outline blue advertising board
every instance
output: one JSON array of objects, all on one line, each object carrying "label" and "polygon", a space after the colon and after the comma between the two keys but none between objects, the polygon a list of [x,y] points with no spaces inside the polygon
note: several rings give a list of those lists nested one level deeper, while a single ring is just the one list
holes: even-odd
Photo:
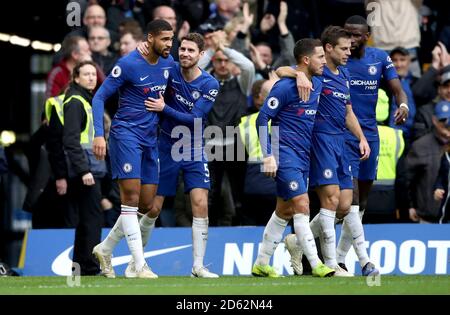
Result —
[{"label": "blue advertising board", "polygon": [[[382,274],[399,275],[413,275],[417,274],[440,275],[449,275],[450,225],[387,224],[365,225],[366,242],[371,261],[378,265]],[[210,227],[205,261],[210,270],[221,275],[250,275],[252,266],[256,258],[264,227]],[[74,237],[74,230],[29,230],[28,236],[23,274],[32,276],[67,275],[71,273],[71,261]],[[192,237],[190,228],[156,228],[145,250],[145,256],[150,267],[159,275],[189,276],[192,265]],[[281,241],[270,263],[281,273],[287,275],[293,273],[290,263],[290,256]],[[118,275],[122,275],[131,257],[125,240],[121,240],[114,252],[112,263]],[[352,247],[346,259],[346,264],[350,271],[359,276],[361,270],[355,253]],[[110,230],[104,228],[102,238],[106,237]],[[338,241],[341,226],[337,226]]]}]

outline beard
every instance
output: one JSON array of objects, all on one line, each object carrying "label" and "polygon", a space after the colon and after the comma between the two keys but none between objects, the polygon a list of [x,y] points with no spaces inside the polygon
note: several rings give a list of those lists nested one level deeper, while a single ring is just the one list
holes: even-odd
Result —
[{"label": "beard", "polygon": [[197,61],[191,60],[184,62],[180,60],[180,64],[181,68],[185,69],[186,70],[190,69],[197,66],[198,59]]},{"label": "beard", "polygon": [[157,46],[153,46],[152,49],[155,54],[159,56],[161,56],[165,58],[170,54],[170,49],[166,51],[165,48],[158,48]]}]

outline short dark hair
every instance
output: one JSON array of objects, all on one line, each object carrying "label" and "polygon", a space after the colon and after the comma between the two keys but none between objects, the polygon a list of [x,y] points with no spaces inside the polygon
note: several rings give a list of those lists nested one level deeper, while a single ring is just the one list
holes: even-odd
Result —
[{"label": "short dark hair", "polygon": [[333,47],[337,45],[340,38],[350,38],[349,34],[341,27],[339,26],[329,26],[322,32],[321,37],[321,41],[324,47],[325,47],[326,44],[329,44],[333,46]]},{"label": "short dark hair", "polygon": [[345,21],[345,24],[352,24],[357,25],[368,26],[366,18],[362,17],[364,16],[356,15],[354,15],[350,17]]},{"label": "short dark hair", "polygon": [[122,37],[126,34],[131,34],[131,35],[136,41],[140,41],[144,39],[143,33],[142,29],[137,21],[133,20],[125,20],[120,23],[119,27],[120,37]]},{"label": "short dark hair", "polygon": [[195,42],[197,45],[199,49],[199,51],[203,51],[204,49],[205,44],[204,42],[204,38],[201,34],[197,33],[188,33],[187,35],[182,38],[181,39],[180,43],[184,41],[184,40],[191,41]]},{"label": "short dark hair", "polygon": [[253,97],[259,96],[258,95],[261,91],[261,90],[263,83],[267,80],[263,79],[262,79],[255,81],[252,86],[252,90],[251,92]]},{"label": "short dark hair", "polygon": [[83,40],[87,40],[83,37],[79,36],[67,36],[63,41],[61,47],[62,55],[64,59],[66,59],[70,58],[72,53],[74,52],[78,52],[80,48],[79,47],[79,42]]},{"label": "short dark hair", "polygon": [[153,34],[151,35],[156,36],[158,35],[163,31],[173,31],[173,29],[171,25],[166,21],[161,19],[157,19],[159,20],[154,20],[148,23],[146,29],[147,34]]},{"label": "short dark hair", "polygon": [[80,74],[80,70],[83,66],[87,65],[91,65],[95,68],[96,68],[96,64],[92,61],[88,60],[84,61],[83,61],[76,64],[73,70],[72,75],[72,82],[74,82],[76,77],[77,78],[78,78]]},{"label": "short dark hair", "polygon": [[389,55],[390,55],[391,58],[394,54],[401,54],[403,56],[409,56],[409,52],[406,48],[399,46],[397,47],[396,47],[391,51]]},{"label": "short dark hair", "polygon": [[296,61],[299,62],[300,58],[304,56],[311,56],[314,52],[316,47],[321,47],[322,45],[321,41],[319,39],[305,38],[296,42],[293,53]]},{"label": "short dark hair", "polygon": [[357,25],[362,27],[367,31],[365,32],[369,31],[369,27],[367,21],[367,19],[362,16],[358,15],[353,15],[346,20],[344,25],[346,24]]}]

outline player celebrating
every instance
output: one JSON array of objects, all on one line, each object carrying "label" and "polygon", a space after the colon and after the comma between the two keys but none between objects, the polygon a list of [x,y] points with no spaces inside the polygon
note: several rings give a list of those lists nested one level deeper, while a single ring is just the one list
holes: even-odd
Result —
[{"label": "player celebrating", "polygon": [[341,235],[337,249],[337,260],[341,267],[347,269],[345,265],[345,257],[352,244],[359,259],[363,275],[368,276],[380,273],[369,260],[365,246],[364,230],[361,221],[367,202],[369,192],[376,177],[379,149],[379,139],[376,121],[376,105],[378,97],[378,91],[382,77],[386,80],[389,88],[396,99],[396,103],[400,104],[394,115],[395,124],[405,124],[408,114],[407,97],[403,90],[394,66],[388,54],[382,50],[365,46],[370,35],[366,19],[360,16],[352,16],[346,20],[344,28],[351,36],[351,57],[348,62],[347,68],[350,74],[350,94],[355,114],[359,121],[370,146],[372,154],[367,161],[360,161],[355,139],[351,134],[346,133],[347,155],[349,159],[354,180],[354,193],[352,207],[348,216],[344,219]]},{"label": "player celebrating", "polygon": [[[283,78],[274,85],[259,114],[256,123],[258,128],[261,147],[264,157],[264,171],[268,176],[275,177],[277,184],[277,203],[276,208],[265,228],[262,243],[255,263],[252,269],[253,276],[270,277],[279,277],[274,268],[269,265],[269,261],[282,238],[285,227],[293,216],[295,232],[312,267],[312,272],[314,276],[324,277],[333,275],[335,271],[322,263],[318,257],[314,239],[309,224],[309,201],[307,193],[307,183],[309,167],[309,155],[311,143],[311,136],[322,84],[315,76],[321,75],[326,62],[322,45],[320,41],[315,39],[302,39],[296,43],[294,50],[294,56],[297,61],[297,70],[303,72],[312,83],[314,90],[307,101],[300,101],[295,80],[290,78]],[[271,120],[273,144],[279,142],[279,153],[271,147],[267,130],[269,120]]]},{"label": "player celebrating", "polygon": [[[353,245],[362,269],[362,275],[367,276],[379,274],[378,269],[371,263],[365,247],[365,238],[362,223],[362,218],[367,202],[368,194],[373,182],[376,177],[379,148],[379,141],[376,123],[376,106],[380,82],[382,77],[386,80],[399,106],[394,115],[395,124],[405,124],[408,114],[407,99],[390,58],[385,52],[379,49],[366,46],[369,35],[367,22],[362,16],[353,16],[347,19],[344,28],[351,36],[351,54],[347,66],[350,76],[350,95],[355,114],[368,141],[371,151],[369,159],[361,162],[359,152],[358,143],[354,136],[347,132],[346,137],[346,156],[350,162],[354,185],[352,206],[349,213],[344,219],[341,236],[336,251],[338,265],[346,270],[345,259],[348,249]],[[304,78],[299,77],[298,84],[301,94],[307,97],[311,90],[311,84]],[[301,266],[299,259],[300,255],[294,255],[292,262],[294,266]]]},{"label": "player celebrating", "polygon": [[[208,114],[212,107],[219,88],[219,82],[208,73],[198,67],[198,62],[204,53],[204,40],[201,34],[195,33],[190,33],[181,39],[179,50],[179,61],[170,73],[169,84],[165,97],[151,98],[145,101],[148,110],[152,112],[162,112],[163,116],[160,126],[159,146],[160,160],[160,182],[152,210],[143,218],[154,223],[161,211],[165,196],[174,196],[176,192],[179,170],[183,171],[185,192],[190,194],[193,216],[192,229],[193,251],[193,260],[192,277],[217,278],[217,274],[211,272],[203,265],[208,235],[208,192],[210,185],[208,165],[204,153],[203,131]],[[132,260],[124,273],[126,277],[133,277],[135,271]],[[143,245],[145,246],[151,233],[151,228],[142,233]],[[180,152],[178,145],[182,144]],[[173,150],[176,146],[178,150]]]},{"label": "player celebrating", "polygon": [[112,122],[109,143],[113,179],[118,179],[121,198],[121,215],[105,240],[101,243],[94,247],[93,253],[99,261],[102,272],[106,277],[114,278],[115,274],[111,262],[111,253],[124,234],[135,264],[136,276],[140,278],[157,278],[145,262],[142,244],[140,226],[137,216],[138,209],[144,213],[150,210],[156,192],[158,181],[158,165],[157,134],[158,114],[149,112],[145,108],[144,101],[149,97],[158,98],[159,92],[165,90],[170,71],[174,65],[173,58],[169,55],[172,44],[173,30],[169,23],[163,20],[154,20],[147,25],[147,41],[151,50],[149,55],[143,57],[137,50],[120,59],[96,94],[93,100],[93,113],[95,133],[93,144],[94,153],[98,159],[104,159],[106,152],[103,124],[103,114],[105,101],[118,90],[120,95],[119,108]]},{"label": "player celebrating", "polygon": [[[347,127],[358,139],[359,152],[362,160],[366,160],[370,154],[369,146],[356,117],[353,112],[350,100],[349,83],[349,76],[347,70],[343,67],[347,62],[350,52],[351,41],[344,29],[338,26],[331,26],[326,28],[322,34],[321,40],[324,47],[327,64],[321,77],[322,85],[322,91],[312,137],[310,176],[310,185],[316,189],[320,200],[321,208],[319,214],[311,221],[310,226],[314,236],[320,236],[322,252],[326,265],[336,271],[335,276],[349,277],[353,275],[340,267],[336,260],[336,237],[334,225],[336,216],[342,218],[348,213],[352,200],[352,178],[349,165],[344,155],[345,145],[345,139],[344,134]],[[297,250],[296,242],[289,241],[294,235],[285,238],[286,248],[291,252]],[[290,66],[276,70],[281,76],[283,71],[290,71],[292,76],[295,76],[295,72]],[[293,262],[295,274],[299,273]],[[295,257],[295,253],[290,255]]]}]

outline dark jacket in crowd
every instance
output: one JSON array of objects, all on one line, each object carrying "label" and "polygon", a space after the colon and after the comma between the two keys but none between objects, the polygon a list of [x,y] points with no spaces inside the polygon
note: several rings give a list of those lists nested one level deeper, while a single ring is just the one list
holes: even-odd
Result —
[{"label": "dark jacket in crowd", "polygon": [[420,79],[419,79],[411,85],[415,102],[416,102],[417,108],[421,107],[420,106],[428,103],[436,97],[437,93],[438,82],[436,81],[439,71],[431,66],[430,66],[428,70],[422,75]]},{"label": "dark jacket in crowd", "polygon": [[434,128],[433,131],[423,136],[413,143],[406,159],[407,171],[407,184],[410,203],[410,207],[415,208],[418,215],[426,221],[437,222],[440,212],[440,201],[435,201],[433,195],[435,182],[438,175],[440,162],[445,150],[445,144],[438,139]]},{"label": "dark jacket in crowd", "polygon": [[434,101],[422,106],[417,110],[414,121],[412,131],[412,142],[420,138],[431,131],[433,125],[432,121],[432,117],[434,113],[434,108],[437,102]]},{"label": "dark jacket in crowd", "polygon": [[447,152],[442,156],[438,176],[433,190],[439,189],[443,189],[445,191],[443,200],[441,202],[441,211],[440,216],[439,223],[447,223],[450,216],[450,192],[448,188],[449,184],[450,168],[450,154]]},{"label": "dark jacket in crowd", "polygon": [[[85,128],[87,120],[87,116],[83,104],[78,99],[72,98],[69,102],[64,104],[64,117],[70,117],[70,119],[65,119],[64,125],[63,140],[64,148],[68,156],[70,162],[69,171],[74,173],[69,174],[70,177],[75,176],[82,176],[90,172],[91,172],[89,160],[80,144],[80,134]],[[65,101],[74,95],[80,95],[91,104],[93,96],[92,93],[75,83],[72,83],[65,97]]]},{"label": "dark jacket in crowd", "polygon": [[46,142],[46,147],[48,154],[48,158],[55,180],[60,179],[67,178],[68,174],[66,160],[63,148],[63,132],[64,128],[57,114],[55,107],[52,107],[48,130],[48,136]]}]

